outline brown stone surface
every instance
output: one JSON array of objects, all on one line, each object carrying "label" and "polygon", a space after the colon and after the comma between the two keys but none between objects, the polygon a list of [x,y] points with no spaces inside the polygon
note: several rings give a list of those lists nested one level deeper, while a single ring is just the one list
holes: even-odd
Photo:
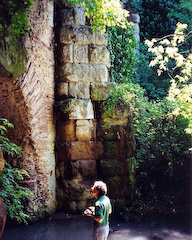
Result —
[{"label": "brown stone surface", "polygon": [[110,55],[109,51],[106,47],[102,46],[90,45],[89,48],[89,63],[92,64],[101,64],[106,65],[109,69],[110,65]]},{"label": "brown stone surface", "polygon": [[[40,184],[36,181],[34,188],[35,193],[34,202],[45,213],[49,213],[53,212],[56,206],[55,187],[55,155],[54,151],[55,133],[55,128],[53,118],[53,112],[52,108],[54,101],[54,86],[55,82],[54,77],[55,66],[54,53],[53,18],[53,1],[49,0],[43,1],[35,1],[32,8],[29,11],[30,34],[24,38],[24,43],[28,57],[27,71],[23,75],[12,81],[0,83],[0,101],[1,115],[13,123],[15,127],[11,135],[11,140],[23,148],[22,157],[17,163],[17,159],[13,162],[17,167],[24,168],[29,172],[31,179],[36,179],[40,176],[48,176],[47,180]],[[31,211],[33,217],[39,215],[39,209],[34,207]]]},{"label": "brown stone surface", "polygon": [[57,140],[60,141],[76,141],[75,125],[75,121],[73,120],[64,121],[58,120],[57,123]]},{"label": "brown stone surface", "polygon": [[4,159],[3,154],[0,146],[0,174],[3,170],[4,164]]},{"label": "brown stone surface", "polygon": [[71,97],[81,99],[90,99],[90,83],[88,82],[81,82],[77,83],[68,83],[69,85],[69,92],[68,96]]},{"label": "brown stone surface", "polygon": [[71,64],[69,63],[64,64],[66,65],[62,65],[61,64],[59,73],[60,79],[61,81],[72,82],[94,82],[99,83],[108,82],[108,76],[109,78],[108,71],[108,70],[106,66],[101,64],[101,65],[80,64],[74,64],[76,63]]},{"label": "brown stone surface", "polygon": [[103,144],[103,148],[105,151],[103,153],[103,158],[106,159],[125,159],[127,158],[128,150],[127,142],[124,140],[122,141],[104,141]]},{"label": "brown stone surface", "polygon": [[76,123],[76,137],[78,141],[89,141],[96,140],[96,121],[94,120],[77,120]]},{"label": "brown stone surface", "polygon": [[63,26],[66,25],[85,25],[85,10],[83,8],[79,8],[77,7],[75,8],[68,8],[62,9],[61,14],[61,22]]},{"label": "brown stone surface", "polygon": [[59,97],[64,98],[66,98],[68,95],[69,83],[63,82],[59,83],[58,82],[57,88],[57,92]]},{"label": "brown stone surface", "polygon": [[105,34],[93,33],[90,27],[90,26],[83,25],[85,26],[73,26],[75,25],[65,26],[64,24],[60,30],[60,43],[65,44],[73,44],[73,43],[85,45],[94,44],[100,46],[107,46],[107,40],[108,42],[107,35],[108,34]]},{"label": "brown stone surface", "polygon": [[103,151],[101,142],[90,141],[88,142],[71,142],[70,149],[69,147],[69,152],[71,160],[91,160],[89,159],[95,160],[99,159],[101,156]]},{"label": "brown stone surface", "polygon": [[3,233],[6,221],[6,215],[7,217],[5,205],[4,204],[2,198],[0,198],[0,239]]},{"label": "brown stone surface", "polygon": [[78,160],[76,161],[72,161],[71,164],[72,170],[72,174],[73,178],[86,179],[90,179],[94,177],[96,177],[96,172],[97,174],[96,167],[96,161],[94,160]]},{"label": "brown stone surface", "polygon": [[102,144],[103,143],[94,141],[84,142],[75,141],[73,142],[68,142],[58,143],[57,145],[58,161],[64,162],[68,161],[79,160],[96,160],[100,158],[102,154],[103,150]]},{"label": "brown stone surface", "polygon": [[61,53],[61,57],[60,61],[62,62],[69,63],[73,63],[73,58],[74,54],[73,56],[74,45],[73,44],[69,44],[67,45],[61,45],[61,49],[60,47]]},{"label": "brown stone surface", "polygon": [[60,110],[65,120],[66,119],[94,119],[94,115],[92,102],[90,100],[74,99],[68,99],[60,102]]},{"label": "brown stone surface", "polygon": [[94,101],[101,101],[106,100],[109,96],[112,90],[113,86],[113,84],[111,83],[91,83],[91,91],[90,96],[91,94],[91,99]]},{"label": "brown stone surface", "polygon": [[74,63],[88,63],[88,45],[74,45]]},{"label": "brown stone surface", "polygon": [[101,125],[118,125],[127,126],[129,121],[129,117],[131,116],[131,113],[129,104],[125,103],[121,104],[117,104],[112,111],[113,112],[104,111],[104,109],[102,110],[101,117]]},{"label": "brown stone surface", "polygon": [[64,180],[63,183],[63,194],[64,194],[66,199],[77,202],[81,200],[81,201],[84,200],[92,199],[93,198],[90,191],[90,188],[92,184],[92,182],[91,180],[73,179],[71,180]]},{"label": "brown stone surface", "polygon": [[105,124],[107,125],[101,125],[98,130],[97,133],[98,139],[102,140],[115,141],[125,140],[125,139],[128,135],[128,130],[126,126],[118,125],[111,125]]},{"label": "brown stone surface", "polygon": [[86,45],[84,44],[90,44],[94,42],[95,40],[94,35],[93,35],[90,27],[83,25],[85,26],[74,26],[70,25],[72,26],[62,26],[60,33],[60,42],[63,44],[69,44],[74,43]]}]

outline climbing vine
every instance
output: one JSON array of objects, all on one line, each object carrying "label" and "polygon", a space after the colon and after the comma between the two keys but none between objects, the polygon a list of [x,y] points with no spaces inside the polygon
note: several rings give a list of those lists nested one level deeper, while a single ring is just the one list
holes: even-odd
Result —
[{"label": "climbing vine", "polygon": [[136,76],[135,63],[136,65],[136,59],[135,55],[136,43],[134,30],[132,22],[126,22],[126,29],[123,28],[119,26],[112,27],[108,28],[108,48],[110,52],[111,64],[110,73],[112,82],[124,83],[125,82],[131,82]]}]

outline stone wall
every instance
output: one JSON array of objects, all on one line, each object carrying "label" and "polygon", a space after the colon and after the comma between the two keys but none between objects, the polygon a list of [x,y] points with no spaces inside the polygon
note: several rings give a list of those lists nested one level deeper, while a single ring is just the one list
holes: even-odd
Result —
[{"label": "stone wall", "polygon": [[59,45],[57,52],[59,59],[58,65],[57,94],[57,107],[58,113],[56,129],[57,133],[56,151],[57,157],[57,165],[58,197],[59,207],[67,211],[71,210],[75,212],[80,211],[86,207],[87,200],[91,198],[90,191],[90,187],[93,181],[97,176],[97,160],[101,157],[103,149],[102,143],[98,140],[96,134],[97,124],[95,116],[94,104],[91,97],[91,90],[95,84],[101,85],[108,82],[108,68],[110,65],[109,53],[107,49],[107,36],[91,32],[91,27],[87,25],[84,13],[84,9],[79,7],[74,8],[64,7],[59,9],[59,29],[56,30],[59,32]]},{"label": "stone wall", "polygon": [[[27,63],[25,73],[21,76],[15,78],[12,73],[6,78],[4,75],[0,80],[0,117],[4,117],[13,123],[15,127],[14,131],[11,135],[11,139],[16,143],[22,147],[22,158],[14,160],[13,165],[27,170],[31,177],[22,183],[34,190],[35,196],[29,204],[29,210],[34,217],[36,216],[40,217],[55,210],[56,205],[55,186],[55,157],[54,148],[55,130],[53,118],[53,112],[52,108],[54,101],[54,46],[53,23],[53,1],[47,0],[45,1],[35,1],[34,6],[30,11],[30,16],[29,23],[31,27],[29,35],[23,39],[25,50],[15,50],[23,47],[19,41],[15,42],[15,48],[10,49],[11,53],[7,51],[4,57],[6,60],[6,54],[10,56],[15,55],[20,52],[20,59],[22,59],[22,52],[27,53]],[[17,68],[20,68],[18,64]],[[1,63],[3,62],[1,58]]]},{"label": "stone wall", "polygon": [[[130,183],[129,179],[130,165],[129,159],[134,151],[134,143],[129,106],[116,106],[111,114],[103,109],[103,104],[113,87],[109,80],[110,55],[107,46],[107,34],[93,33],[85,17],[84,9],[80,7],[73,8],[56,2],[57,9],[54,9],[53,0],[44,1],[35,1],[34,6],[30,11],[29,23],[31,26],[29,34],[21,41],[14,39],[14,44],[10,44],[10,51],[3,51],[0,68],[4,70],[0,71],[0,116],[6,118],[14,124],[15,128],[10,136],[12,140],[22,147],[23,153],[22,159],[13,159],[13,165],[28,170],[31,179],[26,179],[21,183],[34,191],[35,195],[28,205],[28,209],[32,217],[36,218],[50,214],[55,210],[57,200],[59,209],[69,212],[82,212],[92,199],[90,188],[96,179],[104,179],[109,187],[109,196],[116,202],[123,200],[129,195]],[[9,58],[14,59],[9,66],[5,64]],[[15,52],[19,53],[16,59]],[[53,103],[55,107],[53,112]]]},{"label": "stone wall", "polygon": [[124,106],[120,109],[118,105],[112,115],[103,110],[103,102],[109,94],[113,86],[110,82],[108,70],[110,66],[110,56],[107,47],[107,35],[92,32],[90,27],[86,21],[83,8],[79,7],[74,8],[59,5],[58,10],[58,27],[56,31],[60,33],[58,37],[59,43],[57,49],[58,63],[57,67],[58,77],[56,80],[56,109],[57,113],[56,132],[56,137],[57,181],[58,185],[57,189],[59,208],[66,210],[64,211],[80,212],[84,209],[92,198],[89,190],[95,179],[104,179],[109,186],[109,195],[114,199],[121,198],[125,198],[129,190],[129,169],[127,160],[129,156],[130,148],[129,139],[131,135],[128,121],[130,113],[128,106]]}]

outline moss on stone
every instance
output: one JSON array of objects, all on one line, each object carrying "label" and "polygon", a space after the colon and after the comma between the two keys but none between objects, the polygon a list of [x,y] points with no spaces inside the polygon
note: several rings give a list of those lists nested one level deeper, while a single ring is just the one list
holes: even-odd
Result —
[{"label": "moss on stone", "polygon": [[14,36],[12,35],[8,35],[6,36],[1,33],[0,34],[0,64],[3,66],[4,70],[5,71],[1,72],[1,77],[15,78],[22,75],[27,69],[27,64],[28,60],[27,57],[27,53],[22,40],[21,37]]}]

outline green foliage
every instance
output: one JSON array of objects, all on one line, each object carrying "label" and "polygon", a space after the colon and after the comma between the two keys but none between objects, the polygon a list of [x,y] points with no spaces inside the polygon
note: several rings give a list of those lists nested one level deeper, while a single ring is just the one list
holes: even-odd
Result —
[{"label": "green foliage", "polygon": [[[27,223],[27,219],[29,219],[29,217],[25,212],[25,201],[29,198],[33,196],[33,194],[28,188],[20,186],[19,181],[23,181],[25,177],[29,177],[28,173],[24,170],[21,170],[17,168],[12,168],[10,164],[6,161],[5,160],[5,165],[2,173],[0,176],[0,195],[3,199],[7,209],[9,217],[12,219],[14,219],[20,223]],[[10,141],[8,137],[6,137],[8,129],[9,128],[14,128],[14,125],[4,118],[1,118],[0,129],[0,145],[2,150],[4,154],[8,154],[12,157],[21,156],[21,148],[12,142]]]},{"label": "green foliage", "polygon": [[152,54],[147,51],[147,49],[146,45],[142,44],[139,45],[140,52],[138,56],[138,59],[136,67],[137,76],[139,76],[137,78],[133,79],[133,82],[138,84],[143,88],[145,89],[145,95],[151,100],[161,99],[167,96],[170,84],[170,80],[168,75],[166,73],[164,74],[160,77],[158,77],[156,72],[156,68],[150,68],[149,64],[152,58]]},{"label": "green foliage", "polygon": [[180,115],[176,117],[171,114],[175,107],[170,102],[165,99],[161,101],[152,103],[144,99],[136,106],[134,119],[136,142],[136,148],[135,157],[138,165],[137,167],[138,179],[142,179],[145,183],[142,190],[151,189],[150,184],[153,184],[157,191],[163,188],[169,190],[170,186],[177,184],[177,188],[182,185],[181,179],[185,179],[187,175],[187,159],[189,155],[190,137],[184,130],[189,125],[189,120]]},{"label": "green foliage", "polygon": [[19,34],[25,35],[29,27],[28,22],[27,24],[28,18],[27,9],[28,9],[32,6],[33,0],[1,0],[0,7],[0,31],[3,31],[1,32],[7,31],[11,33],[17,35],[21,35]]},{"label": "green foliage", "polygon": [[124,29],[118,26],[108,28],[108,48],[110,52],[111,64],[110,72],[112,80],[112,82],[116,82],[120,83],[129,82],[135,78],[136,77],[136,73],[135,69],[136,61],[135,54],[136,42],[134,32],[133,24],[127,22],[126,25],[126,29]]},{"label": "green foliage", "polygon": [[133,84],[132,81],[136,76],[136,72],[135,68],[136,64],[136,59],[135,55],[136,43],[134,32],[133,24],[126,22],[126,30],[118,26],[108,28],[108,48],[110,52],[111,62],[111,66],[110,70],[111,80],[114,83],[112,92],[105,104],[106,109],[111,112],[116,104],[120,104],[123,102],[134,103],[136,97],[143,94],[143,89],[140,88],[138,84]]},{"label": "green foliage", "polygon": [[169,18],[168,14],[174,9],[175,9],[175,4],[180,2],[178,1],[180,0],[140,0],[136,1],[130,0],[131,4],[136,10],[139,14],[141,18],[140,28],[141,38],[142,40],[147,38],[148,40],[152,37],[160,37],[170,33],[174,31],[174,27],[176,23],[176,19],[172,18]]},{"label": "green foliage", "polygon": [[85,13],[86,15],[90,20],[92,29],[95,31],[104,32],[106,31],[106,27],[109,27],[118,25],[124,28],[125,28],[125,24],[126,18],[128,15],[128,11],[122,8],[120,0],[112,0],[114,1],[108,0],[91,0],[93,1],[87,0],[62,0],[65,2],[71,5],[76,5],[76,4],[80,5],[84,7],[86,11]]},{"label": "green foliage", "polygon": [[8,137],[6,137],[7,133],[7,128],[9,128],[13,129],[14,127],[14,125],[8,121],[8,120],[4,118],[0,118],[0,144],[1,148],[4,153],[7,153],[13,157],[14,156],[21,156],[21,147],[20,147],[14,143],[10,141]]},{"label": "green foliage", "polygon": [[192,16],[192,1],[190,0],[181,0],[176,4],[175,4],[173,9],[171,9],[171,11],[168,15],[168,17],[173,18],[175,18],[177,22],[186,23],[188,26],[190,31],[191,29],[192,31],[192,20],[191,22]]},{"label": "green foliage", "polygon": [[105,109],[106,107],[107,111],[112,112],[114,108],[114,106],[119,104],[120,105],[123,103],[128,103],[130,106],[132,111],[134,111],[134,108],[137,101],[141,98],[142,98],[144,91],[138,84],[134,84],[131,82],[125,82],[125,83],[118,84],[120,83],[114,83],[113,88],[109,97],[105,103]]},{"label": "green foliage", "polygon": [[19,181],[23,181],[25,177],[29,177],[28,173],[24,170],[21,170],[17,168],[12,168],[10,164],[8,164],[5,160],[5,166],[3,170],[3,172],[0,176],[0,180],[1,186],[0,191],[0,195],[3,199],[7,209],[9,217],[12,219],[14,219],[18,222],[27,224],[27,219],[28,221],[30,217],[25,213],[25,204],[27,199],[33,196],[33,194],[28,188],[20,186]]},{"label": "green foliage", "polygon": [[[146,42],[148,45],[148,50],[154,54],[154,57],[150,63],[150,66],[158,66],[157,71],[159,76],[164,72],[168,72],[171,79],[171,85],[169,91],[168,98],[171,103],[176,106],[176,108],[173,113],[175,115],[182,115],[189,120],[189,127],[185,130],[189,133],[192,133],[192,110],[191,105],[192,101],[191,92],[192,86],[191,82],[192,74],[192,54],[191,49],[187,50],[183,45],[185,42],[185,37],[188,36],[192,37],[192,32],[190,32],[186,35],[187,24],[178,23],[175,31],[173,35],[160,39],[153,39],[150,41],[147,40]],[[173,65],[170,68],[170,59]],[[183,51],[184,48],[187,51]]]}]

